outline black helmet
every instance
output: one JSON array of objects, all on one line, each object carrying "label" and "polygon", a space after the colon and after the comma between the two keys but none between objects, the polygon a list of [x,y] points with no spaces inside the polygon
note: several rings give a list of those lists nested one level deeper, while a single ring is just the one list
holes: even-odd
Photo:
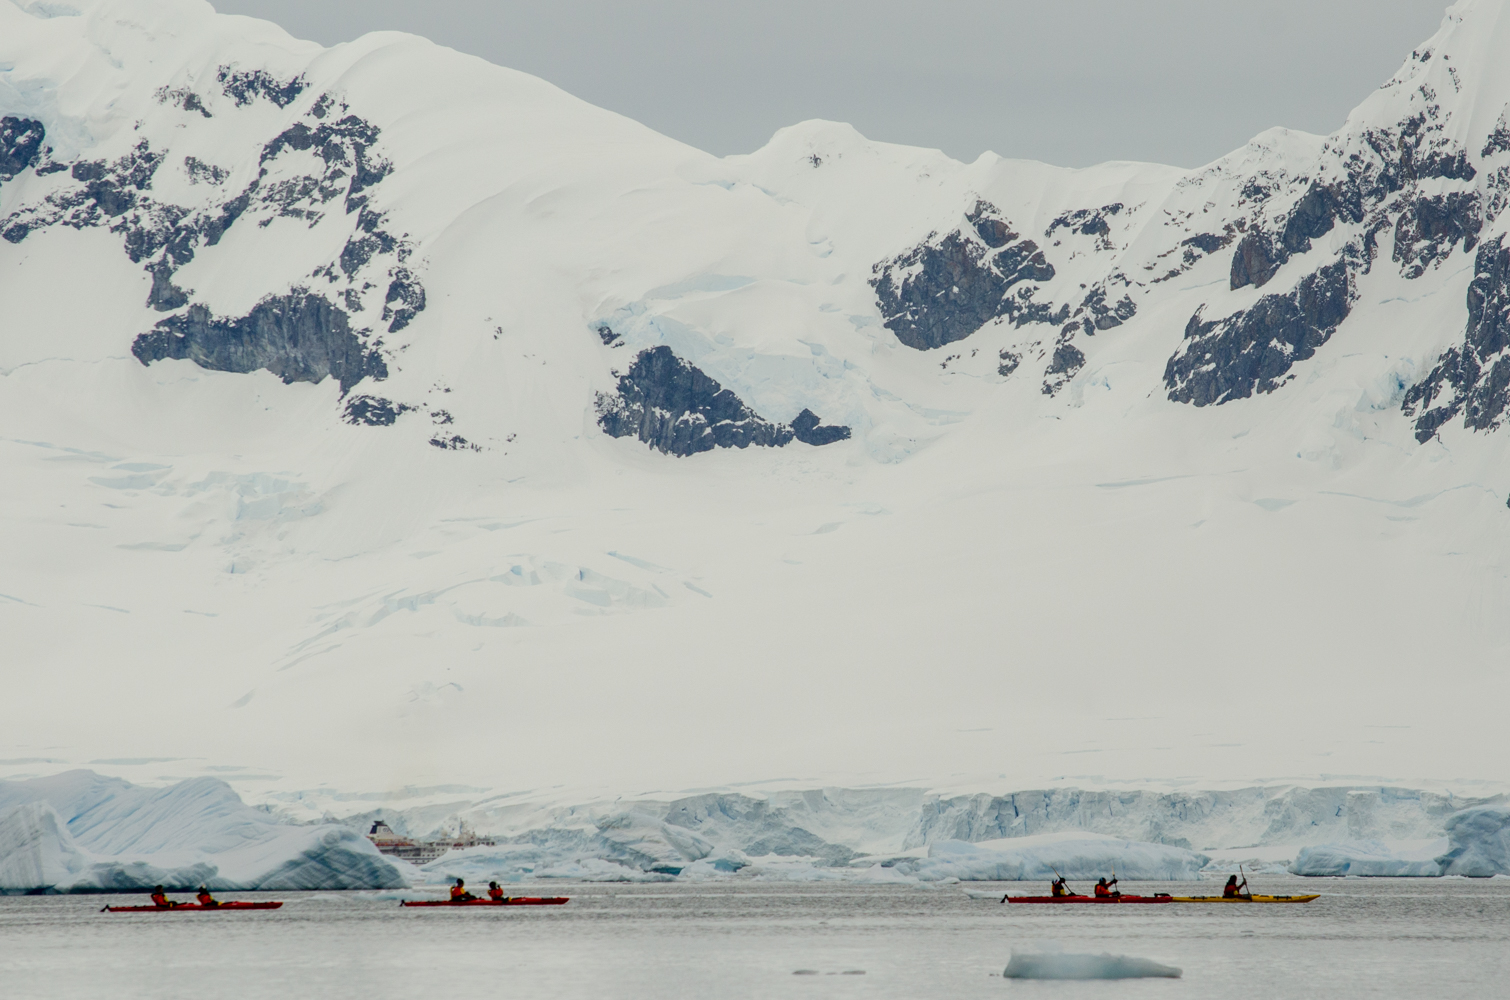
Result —
[{"label": "black helmet", "polygon": [[155,886],[153,891],[159,893],[164,891],[164,887],[160,884]]},{"label": "black helmet", "polygon": [[1106,878],[1102,876],[1099,880],[1099,884],[1106,884]]},{"label": "black helmet", "polygon": [[457,885],[462,885],[464,884],[464,880],[459,877],[455,880]]}]

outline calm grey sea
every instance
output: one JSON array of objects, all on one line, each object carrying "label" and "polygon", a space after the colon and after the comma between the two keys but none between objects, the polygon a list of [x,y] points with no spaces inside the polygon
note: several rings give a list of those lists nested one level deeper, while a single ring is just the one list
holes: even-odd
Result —
[{"label": "calm grey sea", "polygon": [[[910,887],[737,882],[640,885],[553,883],[511,890],[573,897],[566,906],[541,908],[404,909],[389,893],[292,893],[279,911],[211,914],[106,914],[99,907],[125,898],[96,896],[0,897],[0,994],[13,998],[169,998],[220,995],[246,1000],[268,998],[513,997],[642,1000],[674,998],[1025,997],[1236,997],[1421,998],[1510,996],[1510,880],[1254,879],[1259,892],[1322,892],[1322,899],[1306,905],[1006,906],[963,892],[1040,890],[1025,884]],[[1044,947],[1135,955],[1182,967],[1184,979],[1071,983],[1004,980],[1000,975],[1012,951]],[[1189,892],[1191,884],[1147,884],[1127,889]],[[225,894],[222,898],[270,898],[269,894]]]}]

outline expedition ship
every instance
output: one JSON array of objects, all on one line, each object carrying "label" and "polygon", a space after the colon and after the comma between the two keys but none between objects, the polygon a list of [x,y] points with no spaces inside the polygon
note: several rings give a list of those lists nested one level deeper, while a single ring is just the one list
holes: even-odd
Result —
[{"label": "expedition ship", "polygon": [[414,841],[397,834],[381,819],[374,822],[367,836],[380,853],[417,865],[427,864],[438,859],[453,849],[462,849],[477,846],[495,846],[493,838],[477,836],[465,822],[460,823],[456,837],[434,841]]}]

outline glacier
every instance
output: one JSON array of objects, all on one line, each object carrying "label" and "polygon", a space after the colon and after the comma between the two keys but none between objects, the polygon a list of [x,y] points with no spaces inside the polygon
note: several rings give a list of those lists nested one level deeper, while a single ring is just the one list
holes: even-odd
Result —
[{"label": "glacier", "polygon": [[245,805],[227,785],[211,779],[193,779],[163,788],[145,788],[82,770],[26,781],[0,781],[0,892],[83,892],[148,890],[158,884],[184,890],[203,884],[218,890],[393,889],[408,886],[407,867],[381,855],[368,839],[338,824],[292,825],[279,823],[265,812]]},{"label": "glacier", "polygon": [[[1223,876],[1235,864],[1214,859],[1286,851],[1294,875],[1510,875],[1505,838],[1510,816],[1501,799],[1455,801],[1389,788],[1266,788],[1233,793],[1099,794],[1069,788],[997,796],[997,811],[1019,806],[1018,822],[1002,826],[941,824],[938,818],[965,804],[979,817],[979,796],[943,797],[917,789],[866,790],[833,788],[768,794],[706,793],[680,798],[560,805],[515,802],[505,809],[461,801],[417,809],[344,811],[332,801],[308,817],[275,805],[247,806],[225,782],[201,777],[152,788],[80,769],[44,778],[0,782],[0,892],[138,891],[156,884],[248,890],[398,888],[464,879],[512,883],[550,879],[617,882],[704,881],[737,877],[773,881],[844,881],[919,885],[982,881],[1048,881],[1055,872],[1079,881],[1114,875],[1131,880],[1181,881]],[[402,835],[443,840],[462,822],[493,842],[454,850],[421,868],[381,855],[362,834],[380,816]]]},{"label": "glacier", "polygon": [[1487,877],[1510,874],[1510,810],[1500,803],[1469,807],[1453,813],[1444,820],[1445,836],[1427,841],[1384,842],[1376,840],[1329,843],[1302,849],[1287,870],[1298,875],[1364,876],[1450,876]]},{"label": "glacier", "polygon": [[[1504,0],[1463,0],[1329,136],[1276,129],[1195,170],[1119,161],[1077,171],[985,154],[972,163],[868,138],[842,122],[797,122],[748,155],[712,157],[522,74],[395,32],[324,47],[194,0],[0,0],[0,535],[3,539],[0,779],[23,782],[83,767],[148,788],[206,779],[303,823],[390,811],[422,833],[463,812],[482,830],[543,841],[512,870],[593,860],[638,873],[801,856],[825,871],[932,848],[1078,829],[1195,852],[1447,837],[1447,817],[1507,790],[1493,740],[1510,686],[1497,610],[1510,601],[1507,320],[1510,315],[1510,21]],[[95,843],[33,811],[14,821],[53,867],[180,849]],[[1451,862],[1464,870],[1500,864],[1489,833]],[[1419,696],[1426,684],[1457,702],[1449,713]]]},{"label": "glacier", "polygon": [[[411,836],[439,839],[462,823],[495,839],[495,845],[454,850],[418,872],[423,881],[560,878],[618,881],[703,880],[738,876],[776,880],[886,880],[907,883],[992,880],[1047,880],[1055,870],[1077,880],[1117,874],[1130,879],[1183,880],[1224,876],[1239,869],[1312,875],[1443,875],[1439,856],[1452,849],[1475,874],[1510,873],[1496,838],[1504,813],[1503,796],[1464,799],[1391,787],[1278,787],[1213,792],[1099,792],[1070,787],[998,795],[948,796],[917,789],[815,789],[756,794],[733,792],[593,803],[469,802],[346,813],[342,821],[355,830],[379,818]],[[335,802],[321,814],[329,821],[341,814]]]},{"label": "glacier", "polygon": [[1448,840],[1444,837],[1426,841],[1388,842],[1373,840],[1321,844],[1302,848],[1288,868],[1292,874],[1311,876],[1398,877],[1429,877],[1443,875],[1442,866],[1436,858],[1447,849]]}]

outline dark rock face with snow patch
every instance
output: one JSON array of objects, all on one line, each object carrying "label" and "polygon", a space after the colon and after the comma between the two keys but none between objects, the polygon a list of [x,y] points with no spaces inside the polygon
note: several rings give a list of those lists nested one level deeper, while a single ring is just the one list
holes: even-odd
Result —
[{"label": "dark rock face with snow patch", "polygon": [[1510,248],[1505,248],[1503,235],[1481,246],[1475,258],[1475,275],[1466,294],[1469,317],[1463,343],[1444,352],[1431,372],[1407,392],[1402,409],[1406,416],[1416,416],[1416,438],[1423,443],[1432,437],[1442,425],[1462,414],[1465,427],[1474,430],[1491,430],[1501,426],[1510,407]]},{"label": "dark rock face with snow patch", "polygon": [[804,408],[792,422],[791,427],[793,434],[798,441],[815,446],[820,446],[848,439],[851,435],[851,430],[848,426],[822,425],[820,417],[809,409]]},{"label": "dark rock face with snow patch", "polygon": [[1291,256],[1309,252],[1313,241],[1331,231],[1339,220],[1354,223],[1362,221],[1364,213],[1361,196],[1354,185],[1324,185],[1313,182],[1291,211],[1278,235],[1256,228],[1241,239],[1234,255],[1229,284],[1233,291],[1249,285],[1261,288]]},{"label": "dark rock face with snow patch", "polygon": [[795,439],[820,446],[849,438],[849,427],[822,426],[819,416],[805,409],[790,427],[765,420],[719,383],[662,345],[639,353],[628,373],[619,378],[617,393],[597,395],[598,424],[612,437],[633,437],[666,454],[685,456],[719,447],[783,446]]},{"label": "dark rock face with snow patch", "polygon": [[402,413],[416,409],[408,404],[397,403],[384,398],[364,394],[350,397],[344,407],[342,417],[345,422],[356,425],[381,426],[391,426]]},{"label": "dark rock face with snow patch", "polygon": [[1402,273],[1408,278],[1418,278],[1430,267],[1448,256],[1457,244],[1461,243],[1466,253],[1475,247],[1482,224],[1478,193],[1469,191],[1413,198],[1400,214],[1394,230],[1393,260],[1401,265]]},{"label": "dark rock face with snow patch", "polygon": [[162,359],[188,359],[209,370],[244,373],[265,368],[288,383],[298,381],[317,382],[334,375],[344,394],[364,378],[385,379],[388,371],[380,353],[351,330],[347,314],[321,295],[300,288],[284,296],[264,298],[245,318],[216,318],[201,304],[159,322],[153,330],[136,338],[131,351],[144,365]]},{"label": "dark rock face with snow patch", "polygon": [[[265,368],[290,382],[336,377],[345,392],[364,377],[384,378],[388,372],[377,343],[353,328],[351,313],[361,312],[363,290],[386,285],[380,316],[390,333],[405,329],[426,306],[425,290],[408,261],[413,249],[407,240],[385,231],[386,216],[368,206],[372,189],[392,173],[391,164],[374,150],[381,130],[323,94],[307,113],[261,147],[257,175],[241,190],[194,211],[154,198],[152,182],[168,157],[144,140],[115,160],[79,160],[70,167],[72,185],[0,218],[0,237],[17,244],[37,230],[57,225],[106,228],[122,237],[126,255],[152,275],[146,304],[160,312],[176,313],[136,339],[132,352],[145,363],[166,358],[187,358],[212,370],[244,372]],[[253,217],[263,227],[276,218],[297,219],[312,229],[332,214],[332,207],[350,217],[351,232],[337,258],[308,277],[346,286],[337,293],[351,314],[306,287],[274,291],[244,318],[217,318],[174,280],[176,272],[240,221]],[[306,89],[302,78],[282,82],[260,70],[243,72],[222,66],[216,78],[237,108],[264,99],[281,108],[291,105]],[[33,166],[44,153],[41,124],[7,118],[0,122],[0,175],[9,166]],[[204,117],[211,116],[196,93],[182,89],[159,91],[158,100]],[[222,184],[229,172],[188,157],[182,167],[192,183]],[[311,161],[291,169],[290,159],[302,153]]]},{"label": "dark rock face with snow patch", "polygon": [[10,178],[35,165],[40,157],[46,130],[41,122],[24,118],[7,116],[0,118],[0,181]]},{"label": "dark rock face with snow patch", "polygon": [[1203,321],[1198,310],[1185,329],[1185,343],[1167,363],[1164,378],[1170,400],[1204,406],[1252,396],[1253,392],[1272,392],[1280,386],[1292,365],[1312,356],[1350,312],[1352,296],[1351,274],[1347,262],[1340,260],[1308,276],[1289,294],[1264,296],[1251,308],[1216,321]]},{"label": "dark rock face with snow patch", "polygon": [[1020,295],[1008,294],[1021,282],[1048,282],[1056,273],[1034,241],[1020,238],[992,204],[979,200],[966,218],[970,230],[958,229],[940,239],[933,235],[909,251],[874,266],[871,281],[886,325],[904,345],[920,350],[935,348],[966,338],[992,320],[1006,315],[1022,322],[1041,318],[1033,308],[1031,288]]}]

